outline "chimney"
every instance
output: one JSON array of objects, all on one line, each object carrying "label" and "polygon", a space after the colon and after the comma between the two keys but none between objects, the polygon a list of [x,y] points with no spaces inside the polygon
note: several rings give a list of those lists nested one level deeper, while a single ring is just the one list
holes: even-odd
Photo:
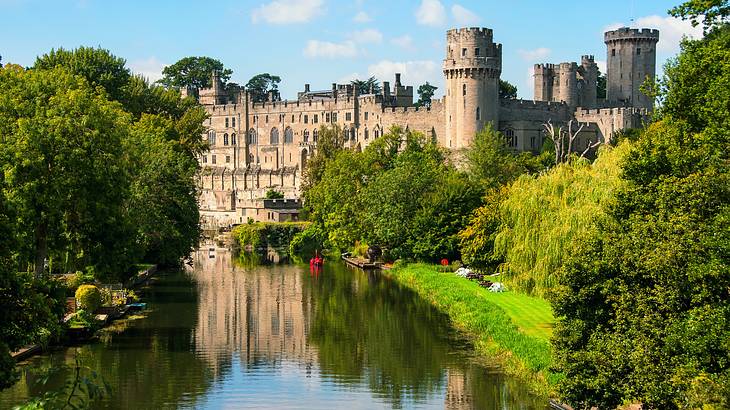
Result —
[{"label": "chimney", "polygon": [[395,86],[397,87],[401,86],[401,75],[400,73],[396,73],[395,76]]},{"label": "chimney", "polygon": [[305,84],[305,88],[304,91],[305,93],[309,93],[310,91],[310,84]]}]

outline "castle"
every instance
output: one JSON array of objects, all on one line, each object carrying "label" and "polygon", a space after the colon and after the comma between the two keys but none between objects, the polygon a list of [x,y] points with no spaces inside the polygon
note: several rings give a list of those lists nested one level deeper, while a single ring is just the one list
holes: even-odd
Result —
[{"label": "castle", "polygon": [[502,66],[502,45],[494,42],[492,29],[483,28],[462,28],[447,31],[446,54],[443,65],[447,93],[440,99],[433,99],[429,108],[414,106],[413,87],[403,85],[398,73],[393,84],[383,81],[382,92],[361,94],[351,85],[332,84],[331,90],[312,91],[307,83],[295,100],[282,100],[274,93],[270,93],[266,102],[253,102],[245,89],[230,95],[214,72],[211,88],[193,91],[210,116],[206,124],[210,151],[201,156],[200,193],[201,218],[204,224],[223,225],[244,223],[248,220],[281,220],[278,214],[267,212],[261,200],[270,188],[284,193],[287,198],[297,198],[303,169],[316,148],[320,126],[335,124],[342,128],[346,146],[363,148],[395,125],[433,137],[442,147],[453,149],[468,147],[475,134],[490,122],[506,136],[510,148],[523,151],[538,151],[546,137],[543,125],[549,121],[561,126],[572,120],[584,124],[576,140],[578,152],[598,141],[608,141],[620,130],[640,127],[652,109],[652,100],[639,90],[646,77],[654,79],[656,66],[656,47],[659,37],[659,30],[622,28],[604,33],[607,49],[606,98],[597,98],[598,69],[593,56],[583,55],[580,62],[534,65],[534,101],[499,98],[499,89]]}]

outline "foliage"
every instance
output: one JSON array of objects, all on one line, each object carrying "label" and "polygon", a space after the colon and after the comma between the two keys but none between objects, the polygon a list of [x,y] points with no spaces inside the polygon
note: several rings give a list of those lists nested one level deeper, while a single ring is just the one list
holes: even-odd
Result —
[{"label": "foliage", "polygon": [[553,290],[560,280],[562,264],[572,251],[571,244],[595,230],[596,223],[605,216],[605,208],[613,199],[613,192],[621,186],[620,165],[629,148],[627,143],[616,148],[603,150],[594,164],[583,161],[561,164],[538,176],[522,176],[512,184],[500,205],[500,225],[494,239],[494,257],[504,261],[500,268],[507,282],[511,287],[528,293],[546,296]]},{"label": "foliage", "polygon": [[494,253],[494,241],[500,225],[500,203],[509,191],[504,187],[500,189],[493,189],[487,192],[483,200],[483,205],[476,209],[465,228],[458,233],[459,247],[464,263],[473,268],[485,271],[490,268],[494,268],[502,259]]},{"label": "foliage", "polygon": [[164,67],[162,72],[163,76],[158,82],[167,87],[175,87],[179,88],[190,87],[198,89],[211,87],[212,73],[217,72],[222,82],[227,82],[232,74],[232,70],[225,68],[222,62],[212,58],[203,56],[201,57],[186,57],[169,66]]},{"label": "foliage", "polygon": [[268,199],[283,199],[285,195],[281,192],[274,189],[271,189],[266,192],[265,198]]},{"label": "foliage", "polygon": [[276,223],[264,222],[257,222],[255,223],[238,225],[232,231],[232,236],[240,248],[250,247],[254,249],[264,248],[269,246],[275,248],[284,248],[288,249],[295,235],[305,230],[309,224],[308,222],[280,222]]},{"label": "foliage", "polygon": [[80,308],[85,310],[91,313],[95,312],[101,305],[102,301],[102,297],[99,288],[93,285],[82,285],[75,291],[75,297],[78,304]]},{"label": "foliage", "polygon": [[351,81],[351,85],[353,85],[358,95],[375,94],[382,94],[382,87],[378,81],[375,77],[371,77],[365,80],[356,79]]},{"label": "foliage", "polygon": [[564,397],[578,407],[596,406],[608,408],[627,402],[638,402],[649,408],[727,408],[730,395],[730,215],[730,129],[727,116],[729,96],[730,66],[726,61],[730,28],[726,25],[713,30],[704,40],[683,42],[681,55],[667,67],[664,94],[666,104],[661,113],[661,119],[644,132],[628,155],[621,173],[626,183],[616,194],[616,203],[610,207],[607,219],[598,225],[598,230],[585,241],[566,265],[563,284],[553,303],[557,315],[562,317],[556,329],[557,363],[567,375],[560,389]]},{"label": "foliage", "polygon": [[727,0],[689,0],[669,10],[670,15],[681,18],[685,20],[689,19],[693,27],[702,24],[706,33],[710,29],[724,23],[730,15],[730,5]]},{"label": "foliage", "polygon": [[474,283],[450,273],[439,273],[436,266],[417,264],[393,269],[385,273],[410,288],[448,315],[454,326],[470,335],[474,339],[477,352],[493,357],[501,357],[505,361],[507,371],[530,380],[534,388],[545,394],[549,393],[561,376],[551,370],[552,358],[552,350],[548,339],[553,318],[549,304],[541,299],[509,292],[502,294],[494,294]]},{"label": "foliage", "polygon": [[500,79],[499,86],[499,99],[517,99],[517,87],[505,80]]},{"label": "foliage", "polygon": [[289,245],[289,251],[290,255],[299,256],[309,256],[322,249],[323,249],[326,235],[317,224],[308,224],[304,230],[294,235]]},{"label": "foliage", "polygon": [[282,80],[279,76],[268,74],[270,73],[262,73],[264,74],[259,74],[251,78],[245,86],[246,90],[250,93],[252,102],[263,102],[267,101],[269,92],[277,92],[278,88],[278,84]]},{"label": "foliage", "polygon": [[344,148],[344,141],[341,127],[335,125],[328,127],[320,127],[318,140],[317,149],[307,163],[306,167],[303,171],[303,177],[301,191],[305,203],[310,201],[308,194],[310,188],[317,184],[322,180],[326,165],[331,160]]},{"label": "foliage", "polygon": [[597,83],[597,97],[599,100],[604,99],[606,99],[607,85],[607,79],[606,74],[601,74],[599,70],[598,72]]},{"label": "foliage", "polygon": [[439,88],[432,85],[427,82],[418,87],[417,92],[419,96],[418,101],[414,104],[418,107],[422,107],[431,108],[431,101],[433,97],[435,90]]}]

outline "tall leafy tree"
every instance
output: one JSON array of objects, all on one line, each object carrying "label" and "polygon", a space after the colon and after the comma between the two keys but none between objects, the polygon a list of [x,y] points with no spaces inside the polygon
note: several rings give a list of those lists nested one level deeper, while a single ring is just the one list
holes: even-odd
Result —
[{"label": "tall leafy tree", "polygon": [[190,87],[198,89],[211,87],[212,74],[214,71],[218,73],[220,79],[225,83],[229,80],[232,74],[232,70],[225,68],[222,62],[216,59],[204,56],[196,57],[184,57],[172,65],[164,67],[162,72],[163,76],[158,82],[167,87],[175,87],[177,88]]},{"label": "tall leafy tree", "polygon": [[432,85],[427,82],[419,86],[417,91],[419,98],[417,102],[416,101],[416,106],[430,108],[431,106],[431,101],[433,97],[435,91],[438,87]]},{"label": "tall leafy tree", "polygon": [[499,87],[499,98],[504,99],[517,99],[517,87],[505,80],[500,80]]},{"label": "tall leafy tree", "polygon": [[693,26],[703,25],[705,32],[714,27],[722,24],[727,21],[728,16],[730,16],[730,3],[726,0],[689,0],[676,7],[668,11],[670,15],[690,21]]},{"label": "tall leafy tree", "polygon": [[251,78],[245,86],[245,88],[249,93],[253,102],[263,102],[267,100],[267,97],[270,92],[278,92],[278,85],[281,81],[281,77],[267,73],[262,73]]},{"label": "tall leafy tree", "polygon": [[357,91],[359,95],[370,94],[371,92],[374,94],[382,94],[382,88],[378,81],[375,77],[371,77],[365,80],[357,79],[351,81],[351,85],[353,85]]}]

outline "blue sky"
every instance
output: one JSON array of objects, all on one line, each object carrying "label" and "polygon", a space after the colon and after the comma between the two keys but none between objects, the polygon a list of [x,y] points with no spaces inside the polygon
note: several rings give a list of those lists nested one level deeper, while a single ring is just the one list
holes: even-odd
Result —
[{"label": "blue sky", "polygon": [[607,58],[602,31],[626,25],[661,29],[661,38],[658,48],[659,65],[677,53],[682,35],[701,36],[701,30],[693,29],[688,23],[667,17],[666,11],[682,0],[607,0],[594,2],[518,0],[507,1],[477,0],[223,0],[205,2],[161,0],[136,1],[64,0],[0,0],[0,53],[4,61],[30,66],[37,56],[55,47],[101,46],[124,58],[132,69],[153,79],[159,78],[161,68],[185,56],[204,55],[217,58],[234,71],[233,80],[243,84],[256,73],[267,72],[283,77],[280,87],[283,98],[293,98],[306,82],[314,89],[328,89],[332,83],[375,75],[380,81],[391,81],[395,71],[403,72],[403,82],[416,86],[427,80],[438,86],[437,97],[444,93],[441,67],[445,45],[445,32],[449,27],[480,26],[493,28],[495,41],[503,44],[503,78],[517,85],[520,98],[532,98],[531,72],[533,63],[579,61],[581,54],[594,54],[601,63]]}]

